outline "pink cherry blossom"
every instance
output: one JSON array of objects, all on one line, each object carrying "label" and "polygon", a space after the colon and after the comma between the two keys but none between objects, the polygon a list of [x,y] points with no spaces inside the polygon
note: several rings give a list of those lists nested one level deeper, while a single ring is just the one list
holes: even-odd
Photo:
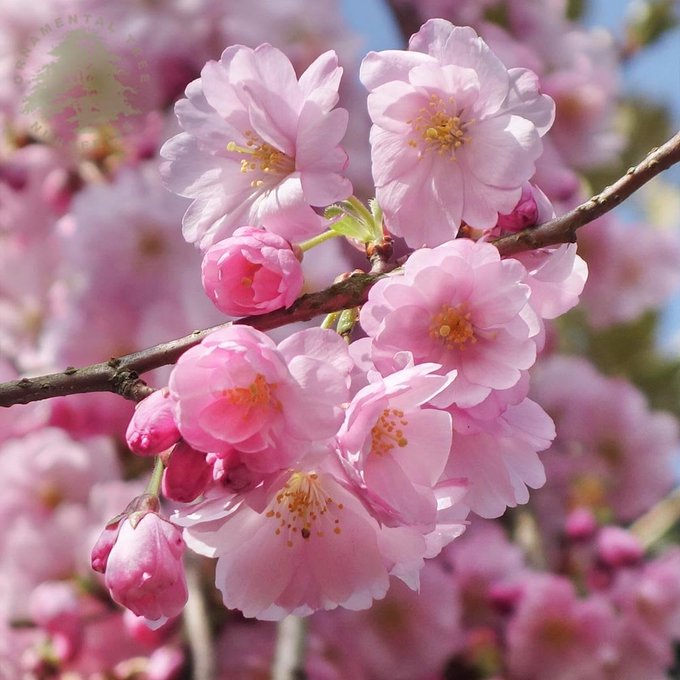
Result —
[{"label": "pink cherry blossom", "polygon": [[203,249],[233,233],[235,228],[245,224],[261,226],[290,240],[298,240],[320,233],[324,222],[311,206],[326,206],[351,194],[351,183],[342,176],[348,157],[339,145],[347,127],[347,111],[333,108],[338,100],[338,87],[342,71],[334,52],[329,51],[317,58],[298,79],[288,58],[270,45],[264,44],[254,50],[240,45],[229,47],[224,51],[219,62],[209,61],[201,72],[201,77],[186,88],[187,97],[176,104],[176,112],[184,132],[168,141],[160,152],[168,160],[163,169],[168,186],[177,193],[194,199],[183,220],[185,238]]},{"label": "pink cherry blossom", "polygon": [[384,597],[389,585],[388,569],[378,543],[379,526],[356,497],[327,472],[290,470],[279,473],[256,489],[242,495],[222,496],[187,509],[184,517],[175,519],[186,526],[185,538],[192,551],[218,558],[216,580],[226,607],[240,609],[245,616],[269,620],[281,619],[287,614],[306,615],[318,609],[333,609],[339,605],[351,609],[368,608],[374,599]]},{"label": "pink cherry blossom", "polygon": [[174,420],[174,403],[167,388],[156,391],[137,404],[126,433],[126,440],[129,447],[132,451],[140,455],[151,456],[159,454],[168,449],[179,440],[180,435]]},{"label": "pink cherry blossom", "polygon": [[183,354],[171,374],[169,387],[176,404],[176,419],[183,438],[196,449],[207,452],[225,452],[235,448],[242,453],[242,463],[260,472],[273,472],[301,458],[314,441],[321,441],[335,435],[342,421],[343,413],[341,406],[348,398],[348,376],[352,365],[345,343],[334,331],[317,329],[296,332],[277,346],[269,337],[249,327],[235,325],[208,335],[200,344]]},{"label": "pink cherry blossom", "polygon": [[184,441],[180,441],[173,449],[167,462],[162,481],[162,490],[165,497],[176,501],[186,503],[192,501],[201,495],[212,479],[212,468],[206,461],[206,454],[194,449]]},{"label": "pink cherry blossom", "polygon": [[486,518],[499,517],[507,508],[526,503],[529,499],[529,488],[540,488],[545,482],[545,471],[537,453],[548,448],[555,436],[555,429],[552,421],[539,405],[526,398],[518,404],[508,406],[499,417],[488,419],[477,418],[463,409],[453,407],[451,410],[455,431],[445,474],[450,477],[462,477],[468,480],[469,488],[466,501],[472,511]]},{"label": "pink cherry blossom", "polygon": [[507,70],[472,28],[455,26],[441,19],[427,21],[411,39],[408,52],[390,51],[369,54],[362,63],[361,79],[369,91],[368,107],[374,124],[371,134],[373,169],[377,198],[385,214],[386,224],[390,231],[405,238],[411,247],[436,246],[455,236],[462,221],[475,228],[490,228],[496,224],[498,213],[510,214],[520,197],[523,183],[534,175],[534,164],[541,152],[541,137],[550,127],[553,117],[553,101],[539,93],[536,76],[525,69]]},{"label": "pink cherry blossom", "polygon": [[432,249],[422,249],[415,252],[404,266],[403,275],[386,278],[374,285],[361,312],[361,325],[372,339],[372,359],[381,371],[390,370],[397,352],[409,351],[416,363],[439,362],[445,371],[456,369],[459,373],[445,394],[460,406],[468,407],[480,403],[494,390],[505,390],[517,384],[523,371],[535,363],[536,347],[533,337],[539,330],[538,320],[529,304],[529,288],[522,283],[527,271],[516,261],[501,260],[496,248],[487,243],[458,239]]},{"label": "pink cherry blossom", "polygon": [[289,307],[302,291],[303,279],[301,263],[286,240],[275,234],[251,227],[243,227],[236,230],[233,236],[213,244],[205,253],[202,266],[202,279],[205,292],[219,310],[229,315],[240,316],[265,313],[283,307]]},{"label": "pink cherry blossom", "polygon": [[182,561],[184,542],[179,529],[153,512],[148,512],[135,522],[127,517],[121,521],[116,538],[104,563],[106,584],[114,600],[137,614],[155,622],[162,622],[180,613],[186,603],[187,591]]},{"label": "pink cherry blossom", "polygon": [[433,488],[440,483],[451,445],[452,430],[450,414],[440,410],[420,407],[443,389],[451,379],[431,374],[440,367],[436,364],[421,365],[399,371],[360,390],[349,405],[344,423],[338,435],[342,461],[358,492],[371,508],[373,514],[388,526],[415,525],[430,531],[436,527],[437,499]]}]

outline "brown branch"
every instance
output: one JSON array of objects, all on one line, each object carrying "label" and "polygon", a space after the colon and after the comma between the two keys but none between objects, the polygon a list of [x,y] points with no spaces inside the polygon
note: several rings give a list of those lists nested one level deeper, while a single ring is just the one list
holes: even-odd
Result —
[{"label": "brown branch", "polygon": [[[208,334],[231,323],[193,332],[187,336],[98,364],[76,369],[71,367],[60,373],[21,379],[0,384],[0,407],[8,407],[15,404],[24,404],[49,398],[79,393],[100,392],[114,392],[130,400],[138,401],[154,391],[139,378],[139,374],[176,362],[185,351],[196,345]],[[358,306],[366,302],[370,286],[385,273],[356,274],[319,292],[303,295],[290,307],[259,316],[246,317],[233,322],[239,324],[246,324],[263,332],[288,324],[311,319],[319,315]]]},{"label": "brown branch", "polygon": [[564,243],[576,242],[576,231],[581,227],[593,221],[618,205],[658,174],[680,161],[680,131],[662,146],[652,150],[641,163],[629,169],[627,173],[598,194],[569,212],[537,227],[527,229],[518,233],[498,239],[494,243],[501,253],[506,256],[519,252]]},{"label": "brown branch", "polygon": [[[0,407],[23,404],[58,396],[91,392],[115,392],[128,399],[137,401],[151,393],[152,389],[139,378],[139,374],[173,363],[188,349],[199,343],[204,337],[224,325],[194,332],[188,336],[98,364],[78,369],[70,367],[61,373],[22,379],[0,384]],[[657,175],[680,161],[680,132],[662,146],[651,151],[643,161],[602,192],[568,213],[543,224],[496,240],[494,244],[503,256],[557,244],[575,242],[577,229],[608,212]],[[235,322],[265,331],[298,321],[305,321],[320,315],[358,306],[365,302],[371,287],[388,269],[378,256],[371,273],[358,273],[319,292],[301,296],[291,307],[259,316],[246,317]]]}]

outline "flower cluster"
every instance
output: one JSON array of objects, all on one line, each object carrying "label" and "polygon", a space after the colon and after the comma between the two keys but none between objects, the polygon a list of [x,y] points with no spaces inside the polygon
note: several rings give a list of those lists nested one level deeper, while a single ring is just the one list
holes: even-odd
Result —
[{"label": "flower cluster", "polygon": [[[371,52],[358,64],[355,39],[341,20],[338,0],[158,3],[72,1],[67,19],[89,50],[107,25],[107,37],[72,89],[61,70],[62,0],[49,0],[27,14],[16,2],[1,8],[0,125],[0,381],[106,361],[92,372],[116,373],[110,389],[147,396],[134,406],[117,395],[79,394],[0,411],[0,463],[6,488],[0,502],[0,677],[178,680],[203,662],[192,620],[213,577],[230,615],[210,610],[216,678],[269,676],[276,619],[310,615],[304,673],[312,680],[441,680],[458,676],[492,680],[635,680],[664,677],[680,638],[678,550],[655,546],[638,520],[674,488],[679,426],[622,376],[657,387],[654,404],[673,405],[675,367],[650,356],[652,314],[677,287],[680,247],[672,235],[602,217],[579,233],[579,242],[510,253],[505,237],[520,232],[527,248],[536,228],[584,200],[588,167],[614,159],[623,139],[615,124],[619,56],[611,40],[576,23],[562,0],[393,0],[403,25],[418,15],[424,23],[405,48]],[[132,357],[147,386],[116,357],[181,336]],[[623,351],[622,322],[634,330],[637,355]],[[599,365],[557,353],[588,348]],[[563,316],[583,298],[584,315]],[[99,86],[114,79],[115,93]]]}]

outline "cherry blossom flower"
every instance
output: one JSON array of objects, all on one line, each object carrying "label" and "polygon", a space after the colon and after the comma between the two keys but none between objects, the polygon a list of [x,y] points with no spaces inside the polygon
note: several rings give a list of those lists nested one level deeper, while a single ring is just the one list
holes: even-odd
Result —
[{"label": "cherry blossom flower", "polygon": [[339,145],[347,127],[347,111],[333,108],[339,99],[337,91],[342,71],[334,52],[329,51],[317,58],[298,79],[288,58],[270,45],[264,44],[254,50],[240,45],[226,48],[219,62],[209,61],[201,72],[201,77],[188,85],[186,98],[177,103],[176,112],[184,132],[174,137],[163,146],[161,153],[168,161],[162,169],[169,188],[177,193],[194,199],[183,220],[185,238],[203,249],[233,233],[235,228],[245,224],[261,226],[291,241],[309,237],[322,231],[323,221],[311,206],[326,206],[351,194],[351,183],[342,176],[348,157]]},{"label": "cherry blossom flower", "polygon": [[348,407],[345,421],[338,435],[342,461],[345,465],[348,475],[377,518],[389,526],[409,525],[423,527],[428,532],[435,528],[438,502],[433,489],[440,483],[451,445],[452,431],[450,414],[440,410],[420,407],[443,389],[453,376],[448,378],[431,374],[440,367],[436,364],[422,364],[392,374],[386,378],[372,383],[358,392]]},{"label": "cherry blossom flower", "polygon": [[525,399],[518,404],[508,406],[501,416],[490,419],[476,418],[463,409],[451,408],[455,431],[446,470],[446,476],[467,478],[469,486],[466,502],[472,511],[483,517],[492,518],[503,514],[507,508],[526,503],[529,499],[529,488],[539,488],[546,482],[545,471],[537,453],[548,448],[555,436],[555,429],[552,421],[539,405],[529,399]]},{"label": "cherry blossom flower", "polygon": [[408,51],[370,52],[361,65],[361,80],[369,90],[368,107],[374,124],[371,134],[372,157],[377,199],[384,211],[387,227],[413,247],[438,245],[454,237],[462,221],[475,228],[490,228],[496,224],[498,213],[510,214],[520,197],[523,183],[534,175],[534,164],[541,152],[541,137],[552,124],[554,106],[549,97],[539,94],[537,77],[525,68],[508,70],[471,28],[454,26],[445,20],[435,19],[427,22],[411,39]]},{"label": "cherry blossom flower", "polygon": [[371,357],[379,370],[391,372],[395,355],[401,351],[411,352],[415,363],[430,362],[440,363],[445,371],[456,369],[459,374],[444,394],[460,406],[467,407],[480,403],[494,390],[508,389],[518,383],[522,372],[534,363],[537,349],[533,338],[539,331],[538,321],[529,304],[529,288],[522,283],[527,271],[515,260],[501,260],[496,248],[487,243],[458,239],[435,248],[417,250],[405,264],[403,275],[383,279],[374,285],[361,312],[361,325],[372,339]]},{"label": "cherry blossom flower", "polygon": [[255,490],[229,497],[219,496],[215,499],[187,509],[185,517],[175,517],[177,522],[186,525],[185,538],[192,551],[218,558],[216,581],[227,607],[239,609],[246,616],[269,620],[281,619],[287,614],[306,615],[318,609],[332,609],[340,605],[350,609],[368,608],[374,599],[384,597],[389,586],[388,569],[378,544],[379,526],[356,497],[327,472],[288,470],[280,473]]},{"label": "cherry blossom flower", "polygon": [[351,362],[344,342],[333,330],[311,329],[293,334],[277,346],[263,333],[245,326],[232,326],[210,334],[200,344],[184,353],[171,373],[169,387],[176,404],[176,421],[183,437],[192,447],[205,452],[227,452],[236,448],[241,454],[241,461],[250,468],[262,472],[273,472],[299,460],[315,441],[322,441],[335,435],[342,422],[343,412],[341,405],[347,400]]},{"label": "cherry blossom flower", "polygon": [[202,277],[204,290],[219,310],[229,315],[240,316],[260,314],[291,305],[302,291],[303,279],[301,263],[286,240],[275,234],[251,227],[243,227],[236,230],[233,236],[213,244],[205,253],[202,266]]}]

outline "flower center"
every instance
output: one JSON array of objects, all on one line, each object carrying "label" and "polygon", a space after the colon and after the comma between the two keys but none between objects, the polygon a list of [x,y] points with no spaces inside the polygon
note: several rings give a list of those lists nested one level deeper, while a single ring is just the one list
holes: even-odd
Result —
[{"label": "flower center", "polygon": [[411,125],[416,138],[409,140],[408,144],[415,148],[420,148],[420,158],[429,151],[433,151],[442,156],[447,155],[450,159],[455,160],[455,154],[457,149],[471,138],[465,133],[472,121],[463,122],[459,115],[451,113],[451,109],[455,109],[455,101],[452,97],[446,102],[436,94],[432,94],[426,107],[421,108],[417,117],[406,122]]},{"label": "flower center", "polygon": [[430,325],[430,337],[439,341],[448,349],[456,348],[463,349],[469,344],[473,344],[477,342],[474,331],[474,327],[470,320],[470,312],[465,313],[462,305],[453,308],[445,304],[435,316],[434,316]]},{"label": "flower center", "polygon": [[370,453],[382,456],[389,453],[395,446],[403,447],[408,444],[408,440],[404,437],[404,433],[402,427],[409,423],[404,417],[404,412],[397,409],[385,409],[378,419],[371,431],[371,448]]},{"label": "flower center", "polygon": [[[256,171],[263,173],[283,176],[292,173],[295,169],[295,160],[276,148],[265,142],[251,130],[247,130],[244,134],[246,142],[246,146],[238,145],[232,140],[227,145],[227,151],[247,155],[241,162],[241,172],[245,174]],[[251,181],[251,187],[256,188],[261,186],[265,183],[261,178]]]},{"label": "flower center", "polygon": [[255,379],[251,384],[246,387],[237,387],[223,390],[223,395],[229,400],[232,405],[248,407],[256,407],[271,406],[277,410],[281,410],[281,405],[274,393],[274,385],[268,384],[263,374],[257,374]]},{"label": "flower center", "polygon": [[330,495],[326,493],[316,473],[294,472],[276,496],[265,516],[278,522],[274,534],[281,535],[285,532],[287,547],[293,547],[297,539],[309,540],[312,536],[321,537],[326,536],[326,529],[332,529],[333,534],[340,534],[341,530],[338,512],[344,509],[343,503],[336,504]]}]

